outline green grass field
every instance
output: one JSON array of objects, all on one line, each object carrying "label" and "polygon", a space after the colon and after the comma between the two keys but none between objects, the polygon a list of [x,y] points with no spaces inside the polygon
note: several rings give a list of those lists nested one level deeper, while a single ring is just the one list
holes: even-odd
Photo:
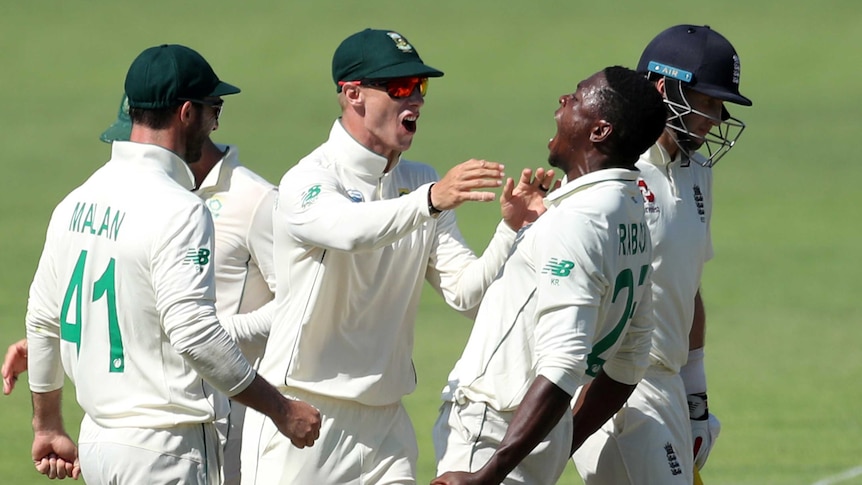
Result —
[{"label": "green grass field", "polygon": [[[53,205],[106,160],[110,149],[96,138],[114,118],[129,62],[144,48],[161,43],[183,43],[201,51],[224,80],[239,85],[244,93],[229,98],[215,140],[240,145],[243,162],[273,182],[325,138],[338,109],[330,76],[331,53],[343,37],[368,26],[399,30],[416,46],[427,63],[447,72],[444,78],[432,81],[410,158],[430,162],[440,171],[473,156],[507,163],[509,173],[546,164],[547,140],[554,134],[553,113],[559,95],[573,91],[577,82],[609,64],[634,65],[646,43],[663,28],[678,23],[708,23],[731,39],[742,57],[742,92],[755,101],[754,107],[730,109],[749,125],[738,146],[717,166],[713,234],[716,257],[705,269],[704,292],[708,317],[707,363],[712,411],[722,420],[722,435],[702,476],[708,485],[730,485],[862,483],[853,471],[862,465],[862,351],[862,312],[858,303],[862,268],[858,186],[862,175],[853,140],[862,133],[859,65],[862,36],[862,5],[854,0],[725,2],[551,1],[518,2],[443,0],[422,3],[381,1],[211,1],[87,2],[34,0],[0,5],[0,136],[3,140],[2,227],[0,234],[0,347],[22,337],[27,293]],[[406,399],[420,440],[419,483],[428,483],[435,473],[430,431],[439,405],[438,393],[469,332],[469,322],[446,307],[430,290],[423,299],[417,329],[415,361],[419,374],[418,391]],[[29,398],[23,385],[13,396],[0,398],[0,483],[17,484],[46,483],[32,468]],[[498,219],[497,205],[468,205],[457,211],[461,227],[474,249],[483,249]],[[76,434],[80,413],[69,387],[64,406],[69,430]],[[560,483],[581,483],[571,467]]]}]

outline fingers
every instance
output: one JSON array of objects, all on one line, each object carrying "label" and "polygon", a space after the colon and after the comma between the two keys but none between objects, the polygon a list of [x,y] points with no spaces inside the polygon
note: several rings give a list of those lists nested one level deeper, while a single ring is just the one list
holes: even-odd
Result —
[{"label": "fingers", "polygon": [[4,371],[3,384],[3,391],[4,395],[9,395],[13,391],[17,377],[13,376],[7,377]]},{"label": "fingers", "polygon": [[53,453],[35,462],[35,466],[38,472],[45,475],[50,479],[64,479],[68,477],[72,477],[78,463],[69,463]]},{"label": "fingers", "polygon": [[465,201],[493,201],[497,197],[494,193],[481,191],[481,189],[493,189],[501,186],[504,175],[504,165],[484,160],[471,159],[452,168],[432,187],[432,202],[435,208],[442,210],[449,210],[455,208]]},{"label": "fingers", "polygon": [[554,179],[554,175],[555,175],[553,170],[546,170],[543,168],[537,168],[534,182],[540,191],[546,193],[550,191],[553,187]]},{"label": "fingers", "polygon": [[3,391],[6,395],[10,394],[13,390],[19,374],[27,369],[27,340],[23,339],[9,346],[1,370],[4,382],[3,387]]},{"label": "fingers", "polygon": [[320,411],[310,404],[297,400],[288,400],[289,406],[289,420],[285,434],[290,440],[293,445],[299,448],[311,447],[320,436],[321,420]]},{"label": "fingers", "polygon": [[312,429],[301,437],[294,438],[290,438],[291,443],[298,448],[312,447],[319,437],[319,429]]}]

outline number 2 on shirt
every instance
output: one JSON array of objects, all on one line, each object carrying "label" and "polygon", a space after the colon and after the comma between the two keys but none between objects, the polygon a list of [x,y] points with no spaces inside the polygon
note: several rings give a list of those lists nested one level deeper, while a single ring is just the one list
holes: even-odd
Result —
[{"label": "number 2 on shirt", "polygon": [[[626,268],[617,275],[613,292],[613,302],[616,302],[617,297],[621,291],[627,290],[627,301],[622,316],[612,331],[594,345],[592,351],[587,358],[587,367],[586,374],[595,377],[605,360],[599,357],[604,352],[610,348],[619,339],[626,324],[633,314],[637,304],[634,300],[635,280],[631,269]],[[649,265],[643,265],[640,270],[637,286],[643,285],[650,267]]]},{"label": "number 2 on shirt", "polygon": [[[115,279],[115,261],[112,257],[100,278],[93,283],[92,302],[95,302],[105,297],[107,306],[108,328],[110,347],[109,372],[114,373],[124,373],[124,351],[117,313]],[[80,353],[82,316],[82,290],[84,286],[84,270],[88,253],[83,249],[79,256],[65,293],[60,315],[60,327],[62,340],[75,343],[77,351]],[[69,312],[73,297],[75,301],[74,323],[69,322]]]}]

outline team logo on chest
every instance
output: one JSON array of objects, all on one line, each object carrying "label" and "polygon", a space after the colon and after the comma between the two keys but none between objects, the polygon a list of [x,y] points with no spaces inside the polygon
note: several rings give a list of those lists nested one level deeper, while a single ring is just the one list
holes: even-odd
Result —
[{"label": "team logo on chest", "polygon": [[222,200],[217,196],[215,196],[206,201],[206,204],[210,211],[213,218],[214,219],[218,218],[220,214],[220,210],[222,209],[223,205]]},{"label": "team logo on chest", "polygon": [[705,213],[704,196],[698,184],[693,186],[694,199],[701,222],[705,222]]},{"label": "team logo on chest", "polygon": [[356,202],[362,202],[364,201],[364,197],[362,193],[358,190],[354,189],[348,189],[347,192],[348,197],[351,201]]},{"label": "team logo on chest", "polygon": [[646,183],[644,179],[638,178],[637,184],[644,198],[644,207],[646,213],[659,213],[660,211],[659,207],[655,202],[656,198],[654,193],[650,190]]}]

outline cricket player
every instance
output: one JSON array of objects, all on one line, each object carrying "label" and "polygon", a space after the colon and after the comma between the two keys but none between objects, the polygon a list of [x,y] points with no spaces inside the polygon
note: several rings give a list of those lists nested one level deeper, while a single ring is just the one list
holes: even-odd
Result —
[{"label": "cricket player", "polygon": [[[277,192],[274,186],[239,163],[237,147],[214,144],[209,137],[205,142],[200,160],[189,165],[195,180],[195,193],[204,200],[213,216],[215,235],[213,261],[216,285],[216,307],[219,320],[227,323],[228,333],[236,338],[245,358],[253,363],[261,357],[271,322],[274,305],[275,279],[272,258],[272,211]],[[213,399],[221,408],[220,414],[230,413],[217,423],[220,436],[226,442],[224,448],[224,485],[236,485],[240,483],[240,448],[245,406],[237,402],[219,399],[219,395],[214,394]],[[27,369],[27,340],[23,339],[9,346],[3,366],[4,394],[11,393],[18,375]],[[117,119],[99,136],[102,142],[128,141],[131,130],[128,99],[124,93],[121,101]],[[218,129],[218,117],[213,131]]]},{"label": "cricket player", "polygon": [[503,220],[480,259],[464,243],[451,210],[467,200],[492,201],[495,194],[477,189],[500,187],[503,167],[493,162],[472,159],[454,167],[440,180],[431,166],[402,159],[402,153],[410,148],[424,102],[428,80],[444,73],[425,64],[409,41],[396,31],[367,29],[347,37],[335,51],[331,69],[342,113],[333,125],[328,140],[288,171],[281,181],[274,223],[276,278],[276,316],[259,370],[287,396],[304,400],[322,411],[321,438],[313,449],[299,450],[280,438],[271,425],[254,412],[247,416],[243,440],[243,484],[414,484],[418,450],[414,431],[401,399],[416,388],[416,376],[412,361],[414,322],[425,280],[455,309],[473,309],[501,267],[513,243],[517,229],[544,210],[539,184],[552,182],[553,173],[524,171],[517,187],[511,178],[506,181],[500,201]]},{"label": "cricket player", "polygon": [[209,65],[196,51],[180,45],[162,45],[144,50],[130,66],[125,83],[132,123],[130,142],[113,142],[111,159],[56,207],[48,227],[45,246],[31,288],[26,321],[34,418],[33,457],[40,472],[59,478],[78,474],[75,446],[65,433],[59,413],[64,371],[77,387],[78,401],[85,413],[79,438],[81,471],[88,483],[222,483],[218,436],[214,424],[219,414],[208,399],[210,387],[269,416],[295,446],[311,446],[319,435],[320,413],[306,403],[286,399],[254,371],[216,317],[213,267],[213,219],[201,200],[190,192],[196,180],[187,163],[197,162],[220,113],[221,96],[238,93],[240,89],[219,80]]},{"label": "cricket player", "polygon": [[[188,163],[194,177],[195,186],[194,193],[204,201],[212,216],[215,231],[213,264],[216,284],[216,302],[217,316],[237,343],[248,361],[254,363],[260,359],[268,336],[274,309],[275,279],[272,251],[272,213],[277,195],[275,186],[239,163],[237,146],[216,144],[207,136],[199,161]],[[240,453],[245,407],[239,402],[223,399],[215,394],[214,399],[226,421],[218,420],[219,433],[224,441],[224,485],[239,485],[241,472]],[[128,113],[128,99],[124,94],[117,119],[100,137],[103,142],[128,141],[131,125]],[[219,128],[218,115],[212,131]]]},{"label": "cricket player", "polygon": [[[654,143],[663,130],[666,117],[662,99],[650,83],[635,71],[618,66],[605,68],[579,83],[575,92],[561,97],[556,115],[557,133],[549,144],[549,163],[565,172],[567,182],[547,197],[548,211],[520,233],[510,257],[484,297],[465,350],[452,371],[443,392],[444,403],[433,433],[440,477],[432,481],[432,485],[449,485],[473,483],[551,485],[558,482],[573,448],[573,429],[591,425],[593,430],[616,411],[645,372],[653,324],[649,304],[652,251],[634,165],[640,153]],[[581,396],[583,409],[572,419],[569,405],[576,390],[593,376],[595,380]]]},{"label": "cricket player", "polygon": [[704,264],[713,255],[710,231],[713,195],[711,167],[735,144],[745,125],[726,111],[725,102],[748,106],[753,103],[739,93],[740,61],[735,49],[725,37],[707,26],[677,25],[662,32],[647,45],[638,64],[638,70],[646,75],[664,97],[668,113],[667,126],[657,143],[643,154],[636,165],[641,171],[639,184],[644,195],[646,217],[654,247],[653,274],[654,291],[652,304],[656,322],[650,354],[650,367],[625,406],[575,453],[574,462],[587,485],[649,483],[692,485],[695,468],[703,467],[720,429],[718,420],[708,412],[703,354],[705,317],[700,292],[701,277]]}]

